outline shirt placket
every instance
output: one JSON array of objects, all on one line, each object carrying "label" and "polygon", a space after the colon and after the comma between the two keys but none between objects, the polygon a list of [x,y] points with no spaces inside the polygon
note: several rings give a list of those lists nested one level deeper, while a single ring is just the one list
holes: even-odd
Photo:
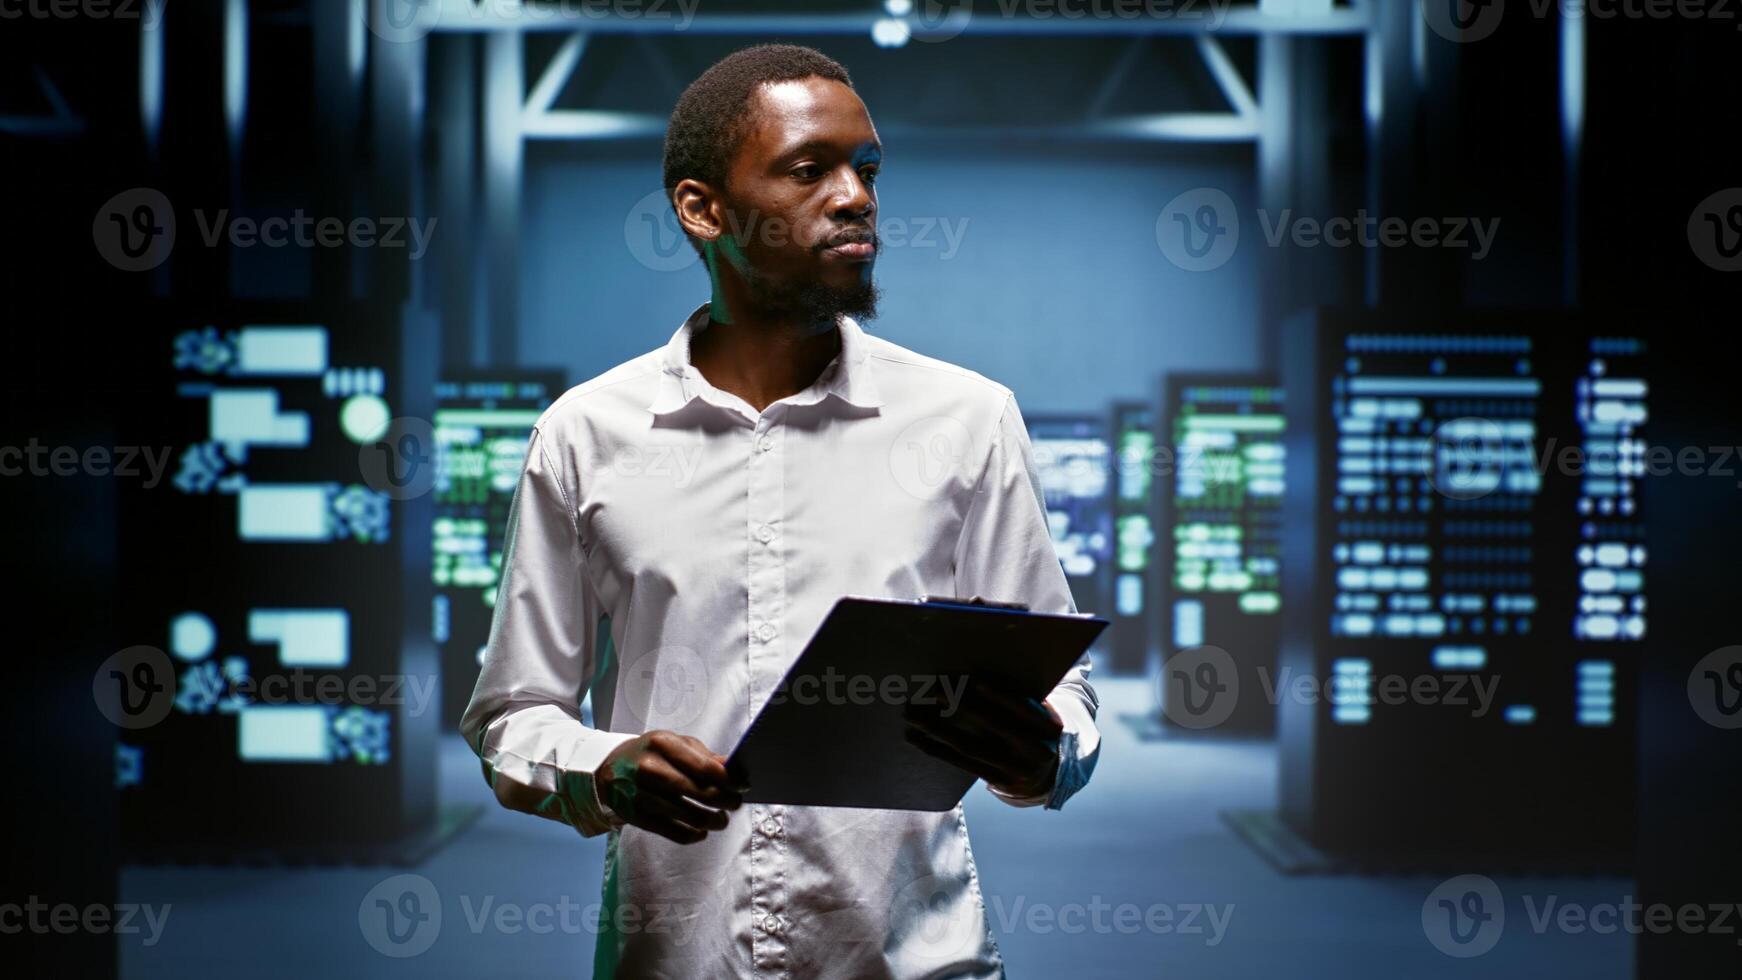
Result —
[{"label": "shirt placket", "polygon": [[[780,424],[786,406],[773,405],[757,419],[751,438],[747,506],[746,510],[749,674],[758,690],[771,693],[784,675],[786,584],[783,548],[785,427]],[[786,977],[788,964],[786,934],[790,922],[786,898],[784,829],[785,815],[781,806],[756,805],[750,808],[751,947],[753,968],[758,974]]]}]

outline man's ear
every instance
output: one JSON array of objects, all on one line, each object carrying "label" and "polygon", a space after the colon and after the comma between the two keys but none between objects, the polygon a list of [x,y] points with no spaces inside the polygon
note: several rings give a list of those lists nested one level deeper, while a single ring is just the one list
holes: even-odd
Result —
[{"label": "man's ear", "polygon": [[701,182],[693,179],[684,179],[673,190],[673,204],[679,223],[689,236],[705,243],[717,240],[724,231],[723,210],[713,189]]}]

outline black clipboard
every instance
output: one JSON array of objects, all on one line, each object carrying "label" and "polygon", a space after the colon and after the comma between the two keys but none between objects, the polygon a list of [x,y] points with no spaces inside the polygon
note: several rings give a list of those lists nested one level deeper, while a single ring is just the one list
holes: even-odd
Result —
[{"label": "black clipboard", "polygon": [[926,754],[906,741],[903,713],[908,704],[930,697],[941,706],[966,678],[1041,700],[1051,691],[1109,623],[1088,615],[1031,613],[1018,606],[959,599],[898,600],[850,596],[839,599],[730,755],[726,767],[751,803],[939,811],[953,809],[977,780],[972,774]]}]

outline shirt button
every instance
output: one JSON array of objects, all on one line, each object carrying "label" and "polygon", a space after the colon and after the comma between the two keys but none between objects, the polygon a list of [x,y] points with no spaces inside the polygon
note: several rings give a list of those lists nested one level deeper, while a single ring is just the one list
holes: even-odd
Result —
[{"label": "shirt button", "polygon": [[773,639],[777,632],[775,627],[769,623],[762,623],[755,629],[755,636],[763,642],[767,642]]},{"label": "shirt button", "polygon": [[766,435],[758,436],[755,446],[757,452],[765,453],[769,451],[774,447],[771,438]]},{"label": "shirt button", "polygon": [[762,524],[755,529],[754,535],[759,542],[764,543],[770,542],[775,536],[775,531],[770,525]]},{"label": "shirt button", "polygon": [[762,927],[765,932],[771,935],[778,935],[781,931],[781,923],[779,918],[774,915],[768,915],[763,918],[762,923]]},{"label": "shirt button", "polygon": [[763,822],[761,826],[761,830],[766,836],[771,837],[779,836],[782,828],[778,822],[772,819],[768,819]]}]

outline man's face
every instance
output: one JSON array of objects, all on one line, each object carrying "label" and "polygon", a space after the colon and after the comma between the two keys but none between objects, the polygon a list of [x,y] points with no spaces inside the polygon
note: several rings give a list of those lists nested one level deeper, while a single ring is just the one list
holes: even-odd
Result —
[{"label": "man's face", "polygon": [[729,170],[724,198],[730,217],[725,231],[742,248],[743,261],[734,263],[750,287],[752,298],[769,313],[790,315],[809,323],[832,323],[837,313],[866,318],[875,315],[874,260],[880,247],[875,232],[877,198],[874,182],[881,162],[881,145],[864,105],[851,88],[836,81],[813,78],[761,85],[752,96],[746,133]]}]

